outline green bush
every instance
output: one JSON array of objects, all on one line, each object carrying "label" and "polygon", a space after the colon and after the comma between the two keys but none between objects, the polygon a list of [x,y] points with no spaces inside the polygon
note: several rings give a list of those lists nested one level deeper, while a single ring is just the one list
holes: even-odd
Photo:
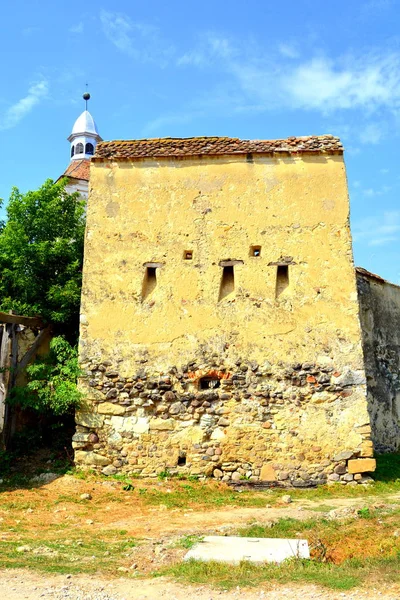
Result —
[{"label": "green bush", "polygon": [[30,408],[42,413],[51,413],[55,415],[62,415],[68,413],[80,405],[82,396],[77,386],[77,379],[79,375],[77,348],[70,345],[64,337],[58,336],[51,340],[49,354],[36,360],[33,364],[27,367],[28,382],[25,386],[15,387],[10,398],[10,403],[19,405],[23,408]]}]

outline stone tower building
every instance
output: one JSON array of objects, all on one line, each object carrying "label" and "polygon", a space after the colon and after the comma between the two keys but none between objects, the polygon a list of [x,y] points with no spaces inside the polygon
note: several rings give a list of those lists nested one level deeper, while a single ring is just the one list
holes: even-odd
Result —
[{"label": "stone tower building", "polygon": [[85,373],[81,383],[87,402],[76,417],[75,456],[77,464],[102,468],[105,473],[126,472],[152,476],[161,470],[213,476],[225,480],[240,478],[323,482],[329,479],[357,480],[375,467],[355,273],[349,224],[349,204],[342,144],[331,135],[270,141],[250,141],[227,138],[202,138],[101,142],[91,163],[81,320],[80,361]]}]

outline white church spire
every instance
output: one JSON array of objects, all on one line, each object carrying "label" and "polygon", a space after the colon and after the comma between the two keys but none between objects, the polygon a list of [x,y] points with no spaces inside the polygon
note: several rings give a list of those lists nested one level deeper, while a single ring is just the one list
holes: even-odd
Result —
[{"label": "white church spire", "polygon": [[70,159],[75,160],[89,159],[93,156],[97,143],[102,140],[98,132],[96,124],[91,114],[87,109],[87,102],[90,98],[90,94],[87,92],[83,95],[86,105],[85,109],[75,122],[70,135],[67,139],[71,142]]}]

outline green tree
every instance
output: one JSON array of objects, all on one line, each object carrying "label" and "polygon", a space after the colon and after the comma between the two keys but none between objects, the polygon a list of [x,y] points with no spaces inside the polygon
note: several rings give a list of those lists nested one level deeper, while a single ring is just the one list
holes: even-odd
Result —
[{"label": "green tree", "polygon": [[0,226],[0,311],[14,309],[17,313],[29,316],[39,315],[45,320],[54,324],[55,331],[66,335],[70,341],[76,342],[78,332],[79,310],[82,274],[85,215],[85,206],[78,193],[68,194],[65,189],[66,179],[55,183],[48,179],[37,191],[30,191],[23,194],[17,188],[13,188],[7,207],[7,221]]}]

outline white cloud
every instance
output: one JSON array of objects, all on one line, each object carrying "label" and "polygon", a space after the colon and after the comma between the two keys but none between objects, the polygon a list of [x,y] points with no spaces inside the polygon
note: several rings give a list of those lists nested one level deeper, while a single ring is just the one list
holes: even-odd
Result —
[{"label": "white cloud", "polygon": [[200,37],[199,40],[198,45],[194,48],[177,58],[177,65],[180,66],[192,65],[198,67],[203,67],[207,66],[211,67],[216,65],[216,60],[219,64],[224,61],[232,60],[236,55],[238,53],[228,38],[211,32],[207,32]]},{"label": "white cloud", "polygon": [[386,211],[381,214],[374,217],[369,217],[354,223],[353,228],[352,227],[354,241],[359,242],[365,242],[369,246],[380,246],[391,242],[398,241],[400,236],[400,211]]},{"label": "white cloud", "polygon": [[376,144],[380,142],[384,136],[385,132],[385,128],[383,124],[374,123],[370,123],[363,127],[359,135],[359,137],[361,142],[367,144]]},{"label": "white cloud", "polygon": [[295,52],[295,47],[285,43],[278,45],[280,56],[253,44],[240,44],[225,37],[219,37],[215,34],[205,34],[196,47],[182,55],[178,60],[178,64],[220,70],[225,76],[225,85],[230,88],[230,96],[224,111],[243,110],[253,111],[288,110],[316,111],[324,115],[343,113],[361,109],[364,122],[362,131],[352,132],[352,139],[356,138],[363,143],[378,143],[386,133],[385,119],[388,115],[380,116],[380,122],[372,121],[374,112],[385,110],[394,118],[400,113],[400,52],[389,52],[361,53],[331,59],[322,55],[303,60]]},{"label": "white cloud", "polygon": [[293,59],[297,58],[299,57],[299,53],[295,46],[295,45],[288,43],[282,43],[278,45],[278,49],[281,55],[288,58]]},{"label": "white cloud", "polygon": [[30,87],[26,96],[7,109],[4,115],[0,120],[0,130],[6,130],[14,127],[28,114],[29,114],[36,105],[47,96],[48,90],[48,84],[47,80],[43,79]]},{"label": "white cloud", "polygon": [[70,26],[69,32],[75,34],[82,34],[84,31],[84,26],[83,22],[80,22],[75,25],[71,27]]},{"label": "white cloud", "polygon": [[382,196],[392,190],[392,186],[390,186],[385,185],[378,189],[372,188],[367,188],[363,190],[363,194],[368,197],[371,197]]},{"label": "white cloud", "polygon": [[134,59],[144,62],[156,62],[160,67],[165,67],[174,52],[173,46],[163,41],[158,28],[146,23],[134,22],[125,14],[101,10],[100,15],[103,31],[110,42],[119,50]]}]

